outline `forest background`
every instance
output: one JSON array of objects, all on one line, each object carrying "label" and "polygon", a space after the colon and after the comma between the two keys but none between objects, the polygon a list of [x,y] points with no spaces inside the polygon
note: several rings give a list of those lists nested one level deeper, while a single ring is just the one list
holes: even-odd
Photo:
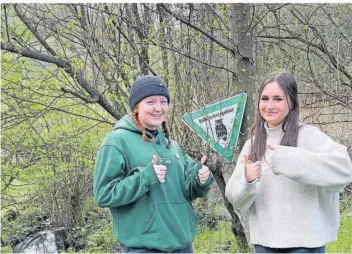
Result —
[{"label": "forest background", "polygon": [[[117,120],[128,112],[127,100],[130,86],[135,78],[145,74],[154,74],[164,78],[171,92],[171,106],[168,118],[172,138],[178,141],[184,150],[197,160],[205,153],[208,157],[208,166],[212,169],[216,182],[206,198],[193,202],[200,222],[194,245],[196,252],[249,252],[253,249],[248,243],[246,215],[234,210],[224,195],[226,183],[234,167],[234,163],[227,163],[181,121],[181,116],[215,102],[243,92],[249,94],[234,161],[249,132],[255,111],[254,100],[261,80],[268,73],[284,69],[291,72],[298,81],[301,107],[300,120],[319,127],[335,140],[347,146],[351,156],[352,148],[352,4],[234,3],[138,3],[19,4],[1,4],[1,215],[1,252],[12,252],[15,245],[45,228],[55,232],[59,252],[119,252],[119,247],[112,235],[110,211],[96,207],[92,195],[92,181],[96,153],[102,141]],[[327,252],[352,252],[352,188],[350,184],[341,195],[341,224],[338,241],[327,245]]]}]

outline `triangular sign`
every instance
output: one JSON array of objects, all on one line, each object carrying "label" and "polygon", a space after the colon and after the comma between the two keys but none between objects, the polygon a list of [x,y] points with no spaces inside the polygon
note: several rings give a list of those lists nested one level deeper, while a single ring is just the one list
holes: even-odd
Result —
[{"label": "triangular sign", "polygon": [[210,105],[206,107],[183,116],[182,117],[183,122],[189,126],[194,131],[204,140],[209,143],[211,147],[223,157],[227,162],[232,162],[233,158],[233,154],[236,147],[245,108],[247,97],[246,92]]}]

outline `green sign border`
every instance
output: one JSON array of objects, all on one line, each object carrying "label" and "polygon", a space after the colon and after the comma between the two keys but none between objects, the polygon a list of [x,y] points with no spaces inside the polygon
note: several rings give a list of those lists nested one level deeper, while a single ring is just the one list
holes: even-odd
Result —
[{"label": "green sign border", "polygon": [[[187,125],[194,131],[205,141],[210,144],[211,147],[223,157],[226,161],[231,162],[233,161],[233,156],[235,148],[236,147],[241,125],[246,104],[247,96],[246,92],[241,94],[225,99],[201,109],[188,114],[182,116],[182,121]],[[230,142],[226,149],[224,148],[215,141],[213,137],[206,133],[194,120],[200,117],[204,117],[222,109],[230,106],[238,103],[234,123],[232,127],[232,133]]]}]

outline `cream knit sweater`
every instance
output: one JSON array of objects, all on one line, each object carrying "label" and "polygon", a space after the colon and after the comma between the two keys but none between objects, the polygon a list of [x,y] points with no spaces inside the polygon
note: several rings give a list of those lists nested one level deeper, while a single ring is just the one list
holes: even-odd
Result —
[{"label": "cream knit sweater", "polygon": [[250,148],[250,140],[246,142],[237,161],[236,167],[226,186],[226,196],[236,209],[249,210],[249,222],[250,240],[252,244],[259,244],[267,247],[278,248],[303,247],[311,248],[323,246],[328,242],[336,240],[339,223],[339,192],[352,181],[352,164],[346,147],[335,142],[325,134],[317,128],[309,125],[303,125],[299,131],[297,147],[289,147],[279,145],[283,136],[282,125],[272,128],[266,128],[267,134],[267,144],[274,144],[274,150],[267,149],[265,154],[266,160],[262,160],[261,168],[262,174],[260,181],[256,180],[251,183],[247,183],[244,172],[243,154],[249,154]]}]

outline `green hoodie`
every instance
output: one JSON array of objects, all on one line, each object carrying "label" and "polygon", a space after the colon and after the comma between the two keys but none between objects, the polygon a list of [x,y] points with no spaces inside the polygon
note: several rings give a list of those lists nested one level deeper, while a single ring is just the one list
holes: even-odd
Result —
[{"label": "green hoodie", "polygon": [[[176,142],[172,141],[170,149],[166,148],[166,140],[163,131],[159,129],[158,134],[153,142],[147,142],[142,139],[141,132],[132,121],[130,116],[126,115],[115,125],[114,129],[105,139],[98,152],[94,177],[94,197],[99,207],[109,207],[113,218],[113,232],[119,242],[129,247],[156,249],[167,252],[183,248],[192,243],[196,232],[196,217],[191,202],[195,198],[205,196],[214,181],[211,174],[206,183],[201,186],[198,176],[198,171],[201,167],[200,163],[197,163],[181,150]],[[159,182],[151,162],[154,154],[158,157],[158,165],[167,165],[167,173],[163,185]]]}]

